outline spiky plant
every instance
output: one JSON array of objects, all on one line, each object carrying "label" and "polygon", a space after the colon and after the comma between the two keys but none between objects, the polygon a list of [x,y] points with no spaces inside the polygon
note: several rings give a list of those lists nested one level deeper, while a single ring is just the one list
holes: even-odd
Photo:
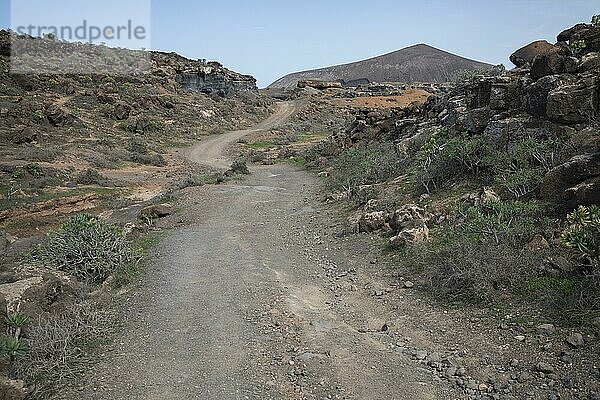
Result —
[{"label": "spiky plant", "polygon": [[0,351],[5,354],[12,358],[22,355],[28,352],[29,350],[26,344],[19,339],[15,337],[9,336],[2,336],[0,339]]},{"label": "spiky plant", "polygon": [[600,261],[600,207],[594,205],[587,207],[581,206],[566,217],[570,225],[563,233],[563,242],[568,247],[579,251],[582,259],[594,269],[596,269]]},{"label": "spiky plant", "polygon": [[30,318],[26,315],[20,312],[17,312],[6,315],[6,321],[10,327],[14,328],[15,332],[14,333],[14,337],[18,339],[21,334],[22,327],[26,325],[30,322]]}]

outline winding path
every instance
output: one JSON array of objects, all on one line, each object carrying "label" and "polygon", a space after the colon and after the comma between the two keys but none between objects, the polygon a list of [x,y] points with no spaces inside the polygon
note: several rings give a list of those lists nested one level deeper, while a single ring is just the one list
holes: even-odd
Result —
[{"label": "winding path", "polygon": [[[171,231],[156,249],[156,261],[150,266],[141,288],[131,295],[127,328],[97,368],[89,374],[78,398],[95,399],[185,400],[190,399],[450,399],[462,397],[397,350],[394,337],[386,333],[370,331],[369,327],[379,327],[393,314],[389,307],[373,298],[366,288],[374,283],[364,280],[360,272],[366,265],[364,249],[338,236],[337,219],[321,204],[319,180],[311,175],[284,165],[252,167],[252,174],[244,183],[202,187],[187,193],[184,198],[185,210],[176,218],[184,221],[183,226]],[[193,160],[216,167],[228,167],[228,159],[222,155],[229,144],[250,133],[272,128],[285,121],[295,110],[294,103],[283,103],[273,117],[253,129],[229,133],[206,139],[188,153]]]}]

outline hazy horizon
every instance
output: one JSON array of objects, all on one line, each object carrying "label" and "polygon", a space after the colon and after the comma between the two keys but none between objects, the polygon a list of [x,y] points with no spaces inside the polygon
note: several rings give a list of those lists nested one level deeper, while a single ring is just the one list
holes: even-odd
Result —
[{"label": "hazy horizon", "polygon": [[[412,4],[389,0],[375,0],[368,3],[356,0],[307,0],[300,2],[284,2],[273,0],[257,0],[251,3],[233,0],[225,0],[218,3],[186,0],[161,1],[152,0],[152,50],[175,52],[192,59],[204,58],[219,61],[232,70],[255,76],[260,87],[264,87],[281,77],[290,73],[352,62],[378,56],[421,43],[468,58],[493,64],[502,63],[511,68],[508,56],[516,49],[532,41],[542,39],[555,42],[557,33],[579,22],[589,22],[592,15],[598,13],[597,2],[584,0],[569,1],[553,0],[524,1],[520,0],[470,2],[466,0],[450,1],[437,0]],[[0,27],[9,28],[9,0],[0,0]]]}]

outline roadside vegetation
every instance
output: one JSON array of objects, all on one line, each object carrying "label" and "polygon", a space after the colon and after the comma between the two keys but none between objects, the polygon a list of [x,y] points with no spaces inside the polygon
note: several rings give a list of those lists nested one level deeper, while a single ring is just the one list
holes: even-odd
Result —
[{"label": "roadside vegetation", "polygon": [[[323,142],[303,154],[309,164],[324,176],[326,186],[336,199],[348,199],[353,205],[350,212],[375,204],[391,213],[406,203],[421,204],[437,216],[430,223],[430,240],[392,251],[401,274],[407,273],[420,277],[422,288],[442,303],[497,306],[504,304],[520,304],[525,308],[539,308],[555,321],[568,325],[587,325],[600,316],[600,271],[598,267],[598,206],[582,207],[568,214],[562,208],[537,198],[545,174],[573,156],[569,137],[534,138],[525,136],[505,149],[494,147],[482,136],[466,133],[455,135],[443,130],[412,153],[402,155],[392,142],[373,141],[360,143],[340,151],[334,156],[322,157],[330,152],[331,140]],[[490,198],[482,200],[475,195],[484,186]]]},{"label": "roadside vegetation", "polygon": [[25,381],[32,390],[31,399],[49,399],[67,385],[71,385],[85,371],[104,345],[112,339],[120,324],[120,314],[114,308],[112,290],[118,290],[139,280],[147,262],[146,254],[162,238],[163,230],[146,229],[134,235],[126,235],[122,228],[106,222],[92,214],[77,214],[66,221],[57,229],[48,233],[38,244],[33,246],[26,261],[30,265],[71,276],[69,283],[54,283],[59,290],[66,292],[53,294],[59,297],[71,292],[71,297],[59,298],[65,304],[52,313],[45,313],[35,318],[20,312],[8,313],[6,317],[7,334],[0,337],[0,351],[8,361],[10,378]]}]

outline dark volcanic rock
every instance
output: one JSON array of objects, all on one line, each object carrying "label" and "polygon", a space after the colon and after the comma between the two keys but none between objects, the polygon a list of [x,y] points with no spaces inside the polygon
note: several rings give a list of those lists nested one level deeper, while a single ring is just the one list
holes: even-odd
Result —
[{"label": "dark volcanic rock", "polygon": [[211,62],[196,67],[193,69],[188,69],[178,72],[175,80],[188,90],[211,94],[216,94],[223,97],[230,97],[240,92],[257,91],[256,79],[250,76],[235,73],[224,68],[219,63]]},{"label": "dark volcanic rock", "polygon": [[581,41],[586,45],[582,51],[586,53],[594,51],[600,51],[600,26],[595,26],[588,24],[579,24],[562,32],[557,38],[559,42],[566,42],[573,43]]},{"label": "dark volcanic rock", "polygon": [[572,38],[575,35],[583,31],[588,29],[588,25],[584,23],[580,23],[570,28],[565,30],[558,35],[557,37],[557,41],[560,42],[569,42]]},{"label": "dark volcanic rock", "polygon": [[122,103],[117,103],[114,108],[114,112],[113,112],[115,119],[120,120],[125,120],[129,117],[131,109],[131,108],[128,104],[124,103],[120,102]]},{"label": "dark volcanic rock", "polygon": [[577,60],[564,54],[565,53],[557,49],[558,50],[547,52],[547,53],[536,56],[532,62],[531,70],[530,74],[533,79],[536,80],[545,76],[567,73],[571,73],[577,71]]},{"label": "dark volcanic rock", "polygon": [[30,127],[24,127],[18,131],[9,139],[15,144],[20,144],[31,143],[37,140],[38,135],[34,129]]},{"label": "dark volcanic rock", "polygon": [[577,185],[566,190],[566,203],[569,208],[575,208],[580,205],[595,205],[600,204],[600,176],[598,176],[587,180]]},{"label": "dark volcanic rock", "polygon": [[547,108],[546,112],[549,119],[560,123],[573,124],[587,122],[598,115],[599,108],[598,91],[598,77],[590,77],[583,79],[576,84],[565,86],[561,86],[551,91],[548,95]]},{"label": "dark volcanic rock", "polygon": [[523,92],[520,80],[513,80],[506,77],[499,77],[496,81],[492,83],[490,93],[490,100],[489,105],[490,109],[499,111],[502,110],[521,108],[522,104],[522,98]]},{"label": "dark volcanic rock", "polygon": [[150,219],[163,218],[168,216],[173,213],[173,207],[169,204],[160,204],[156,205],[153,205],[143,208],[139,213],[138,217],[141,219]]},{"label": "dark volcanic rock", "polygon": [[[540,190],[540,194],[542,198],[556,201],[562,203],[568,200],[572,203],[567,205],[573,207],[580,204],[578,199],[584,202],[592,198],[598,189],[598,178],[600,175],[600,153],[577,155],[567,162],[549,171],[544,178]],[[585,182],[588,186],[577,187]]]},{"label": "dark volcanic rock", "polygon": [[545,76],[526,88],[525,105],[528,112],[537,117],[546,117],[547,113],[548,94],[552,91],[563,85],[568,85],[574,83],[575,81],[574,77],[562,75],[564,76]]},{"label": "dark volcanic rock", "polygon": [[3,56],[7,57],[11,55],[11,41],[10,36],[8,32],[4,30],[0,31],[0,56]]},{"label": "dark volcanic rock", "polygon": [[513,53],[510,57],[510,61],[514,64],[519,68],[524,67],[532,63],[535,57],[546,53],[555,51],[556,47],[548,42],[544,40],[540,40],[529,44],[521,48]]},{"label": "dark volcanic rock", "polygon": [[479,80],[474,84],[466,88],[466,94],[467,104],[469,108],[480,108],[489,106],[490,102],[493,79],[488,78],[484,78]]},{"label": "dark volcanic rock", "polygon": [[482,133],[488,125],[490,117],[490,110],[486,107],[470,110],[467,114],[467,128],[469,132],[474,133]]},{"label": "dark volcanic rock", "polygon": [[581,63],[579,64],[578,71],[579,73],[583,73],[595,70],[597,74],[600,69],[600,53],[596,52],[587,54],[583,57]]}]

